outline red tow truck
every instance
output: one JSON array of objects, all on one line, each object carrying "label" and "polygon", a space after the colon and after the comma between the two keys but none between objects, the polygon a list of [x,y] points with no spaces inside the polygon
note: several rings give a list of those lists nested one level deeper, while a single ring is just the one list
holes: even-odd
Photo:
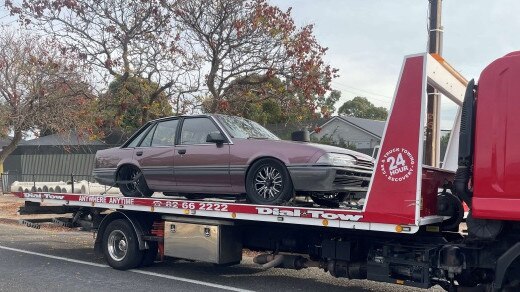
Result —
[{"label": "red tow truck", "polygon": [[[254,261],[266,268],[302,269],[309,267],[319,267],[337,277],[378,281],[423,288],[439,285],[449,291],[472,288],[499,291],[520,289],[520,52],[515,52],[498,59],[483,70],[477,86],[473,80],[468,82],[438,55],[418,54],[405,57],[373,175],[365,198],[342,208],[322,208],[296,198],[292,204],[283,206],[254,205],[239,201],[208,199],[196,201],[179,198],[133,198],[117,196],[18,192],[14,194],[30,204],[54,205],[66,208],[78,218],[87,214],[92,215],[96,232],[95,249],[103,254],[111,267],[122,270],[152,264],[157,257],[169,256],[226,265],[240,263],[243,248],[267,252],[256,257]],[[460,107],[442,168],[422,166],[426,117],[426,88],[429,84]],[[459,232],[464,212],[463,203],[471,208],[467,219],[467,234]]]}]

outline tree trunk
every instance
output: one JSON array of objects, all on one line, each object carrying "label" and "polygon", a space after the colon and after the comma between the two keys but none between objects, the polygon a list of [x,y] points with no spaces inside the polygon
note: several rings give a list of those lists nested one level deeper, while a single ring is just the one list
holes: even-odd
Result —
[{"label": "tree trunk", "polygon": [[217,113],[220,99],[220,93],[217,89],[215,85],[218,69],[219,61],[217,57],[213,55],[212,62],[210,72],[209,72],[206,83],[208,87],[209,92],[211,93],[212,97],[211,103],[209,111],[211,113]]},{"label": "tree trunk", "polygon": [[0,165],[3,165],[4,162],[7,157],[15,150],[19,143],[22,139],[22,131],[20,130],[16,130],[14,134],[14,136],[10,143],[6,146],[4,146],[0,152]]}]

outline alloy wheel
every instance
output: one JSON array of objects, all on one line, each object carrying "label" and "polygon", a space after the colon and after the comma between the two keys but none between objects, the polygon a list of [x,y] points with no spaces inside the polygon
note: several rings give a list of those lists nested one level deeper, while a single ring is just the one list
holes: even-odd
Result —
[{"label": "alloy wheel", "polygon": [[254,183],[254,187],[257,194],[258,195],[265,199],[269,199],[277,197],[281,193],[283,189],[283,180],[280,171],[275,168],[268,165],[263,167],[258,170],[255,176]]}]

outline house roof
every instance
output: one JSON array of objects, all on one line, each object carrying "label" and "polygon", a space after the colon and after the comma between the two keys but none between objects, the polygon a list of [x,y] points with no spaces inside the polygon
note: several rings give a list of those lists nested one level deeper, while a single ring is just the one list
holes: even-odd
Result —
[{"label": "house roof", "polygon": [[353,124],[379,137],[380,139],[383,135],[384,130],[386,122],[386,121],[373,120],[348,116],[339,116],[341,119]]},{"label": "house roof", "polygon": [[352,125],[378,138],[382,138],[386,122],[384,121],[366,119],[348,116],[335,116],[320,127],[324,127],[328,123],[335,119],[338,119],[344,122]]},{"label": "house roof", "polygon": [[105,145],[99,141],[90,141],[80,136],[75,133],[68,133],[66,134],[54,134],[45,136],[30,140],[22,141],[20,145],[45,146],[60,146],[66,145],[70,146],[89,145]]}]

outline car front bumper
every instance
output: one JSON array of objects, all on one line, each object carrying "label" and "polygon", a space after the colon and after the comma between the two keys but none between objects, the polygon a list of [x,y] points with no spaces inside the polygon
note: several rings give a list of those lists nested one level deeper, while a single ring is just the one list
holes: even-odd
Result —
[{"label": "car front bumper", "polygon": [[372,175],[372,171],[353,168],[348,168],[328,166],[314,166],[288,166],[288,170],[290,174],[295,191],[316,192],[342,192],[351,191],[355,192],[367,190]]}]

